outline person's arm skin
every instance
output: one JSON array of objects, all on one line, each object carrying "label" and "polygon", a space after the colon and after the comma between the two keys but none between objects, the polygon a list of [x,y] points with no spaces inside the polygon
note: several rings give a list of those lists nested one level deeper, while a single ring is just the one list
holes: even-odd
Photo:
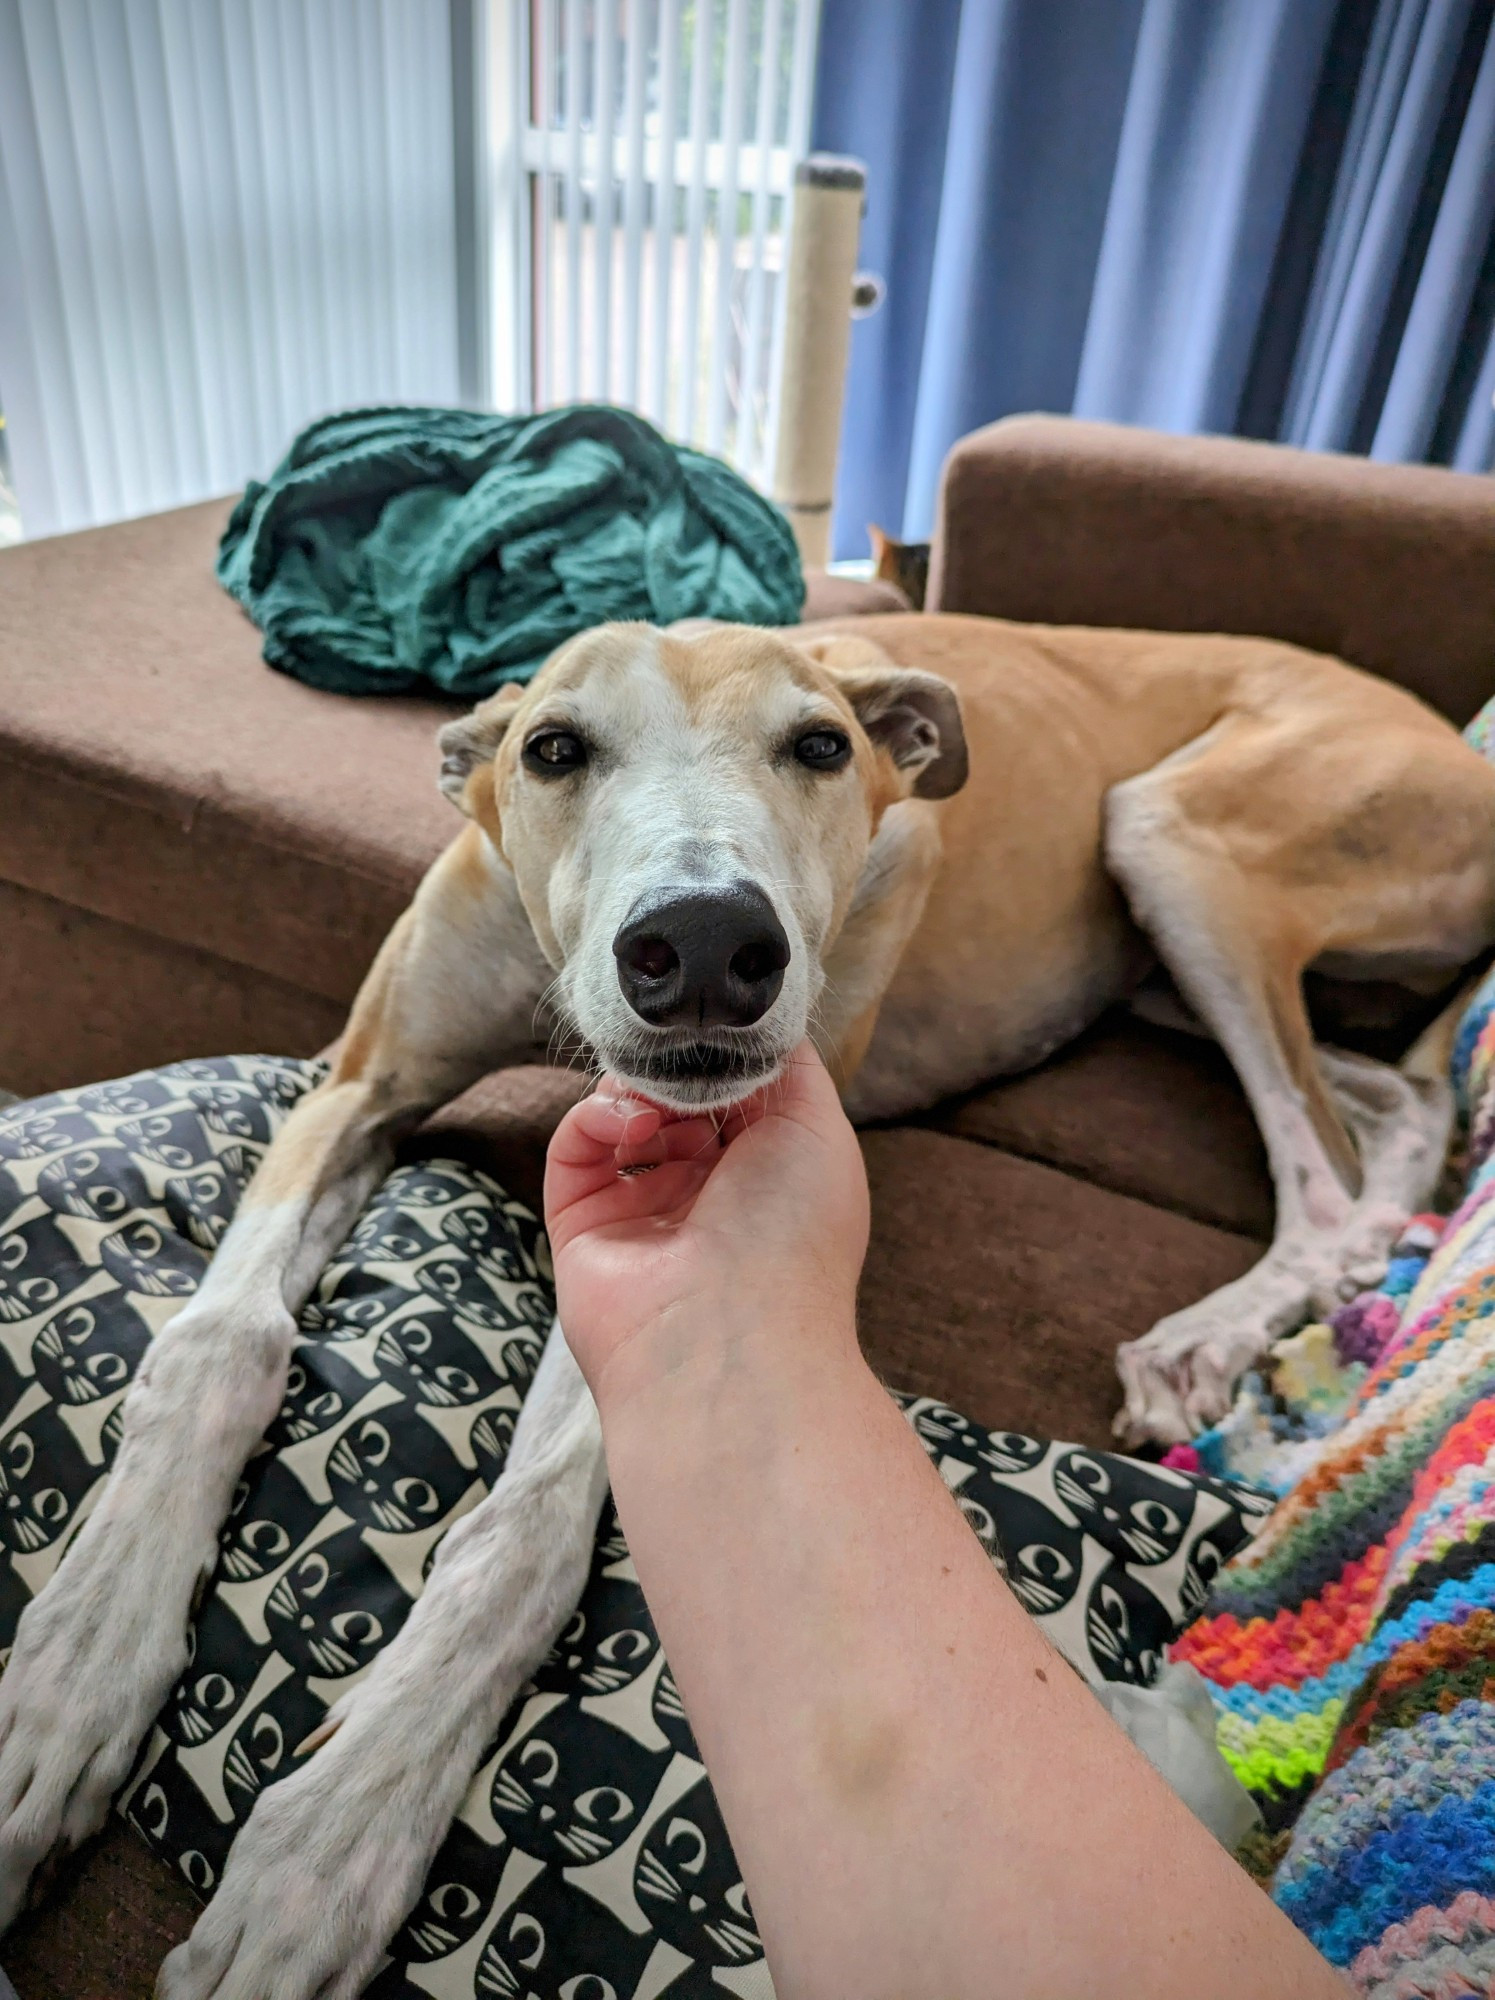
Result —
[{"label": "person's arm skin", "polygon": [[[732,1121],[724,1145],[706,1119],[672,1122],[608,1085],[569,1114],[551,1145],[545,1196],[563,1327],[598,1401],[619,1517],[735,1846],[780,2000],[1058,2000],[1104,1993],[1158,2000],[1345,1999],[1340,1979],[1176,1799],[1029,1620],[990,1564],[907,1424],[861,1359],[854,1329],[854,1292],[867,1237],[867,1193],[859,1150],[822,1066],[803,1050],[784,1089]],[[654,1167],[622,1178],[620,1163]]]}]

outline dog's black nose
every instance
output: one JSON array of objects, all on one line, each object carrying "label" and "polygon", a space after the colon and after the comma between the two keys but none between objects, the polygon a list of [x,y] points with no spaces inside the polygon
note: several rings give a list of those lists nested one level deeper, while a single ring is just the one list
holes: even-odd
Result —
[{"label": "dog's black nose", "polygon": [[661,1027],[745,1027],[759,1020],[776,999],[791,955],[787,936],[764,892],[747,882],[695,891],[637,905],[613,941],[620,985],[631,1007],[649,1025]]}]

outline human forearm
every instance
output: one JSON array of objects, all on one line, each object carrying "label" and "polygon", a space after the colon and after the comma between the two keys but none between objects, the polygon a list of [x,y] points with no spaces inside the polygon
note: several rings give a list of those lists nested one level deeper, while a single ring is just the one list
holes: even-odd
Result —
[{"label": "human forearm", "polygon": [[855,1139],[814,1051],[804,1049],[778,1084],[727,1122],[674,1121],[603,1088],[567,1116],[550,1148],[546,1197],[562,1322],[598,1403],[622,1522],[737,1849],[782,2000],[1057,2000],[1103,1992],[1170,2000],[1315,2000],[1344,1992],[1331,1973],[1174,1798],[1044,1641],[996,1575],[910,1431],[859,1359],[850,1315],[868,1226],[866,1181]]},{"label": "human forearm", "polygon": [[1331,1974],[1165,1789],[1006,1592],[901,1417],[857,1356],[849,1326],[730,1324],[717,1312],[707,1333],[677,1326],[673,1366],[655,1371],[640,1352],[598,1387],[615,1493],[630,1545],[734,1839],[781,1995],[886,1995],[915,2000],[1096,1990],[1255,1996],[1343,1992]]}]

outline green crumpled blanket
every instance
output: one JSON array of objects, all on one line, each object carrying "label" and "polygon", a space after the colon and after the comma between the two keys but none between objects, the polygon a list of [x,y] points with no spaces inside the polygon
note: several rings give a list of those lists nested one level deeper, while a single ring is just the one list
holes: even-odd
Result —
[{"label": "green crumpled blanket", "polygon": [[437,408],[373,409],[329,417],[304,430],[266,484],[251,483],[232,514],[217,558],[217,576],[263,630],[266,662],[320,689],[345,693],[399,693],[427,684],[450,696],[473,699],[510,680],[526,681],[564,639],[608,619],[641,619],[660,624],[696,615],[754,624],[793,623],[805,594],[796,544],[785,517],[723,462],[668,441],[637,415],[604,406],[576,406],[527,418]]}]

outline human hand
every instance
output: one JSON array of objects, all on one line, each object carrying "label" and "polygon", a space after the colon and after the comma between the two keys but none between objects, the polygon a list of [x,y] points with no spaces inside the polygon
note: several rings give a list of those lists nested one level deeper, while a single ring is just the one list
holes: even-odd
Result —
[{"label": "human hand", "polygon": [[610,1077],[569,1113],[550,1142],[545,1187],[546,1220],[555,1267],[560,1323],[598,1402],[625,1377],[629,1384],[677,1372],[694,1358],[719,1359],[724,1346],[796,1328],[854,1338],[854,1298],[868,1234],[868,1196],[860,1150],[823,1063],[806,1041],[782,1078],[721,1118],[676,1115],[624,1092]]}]

